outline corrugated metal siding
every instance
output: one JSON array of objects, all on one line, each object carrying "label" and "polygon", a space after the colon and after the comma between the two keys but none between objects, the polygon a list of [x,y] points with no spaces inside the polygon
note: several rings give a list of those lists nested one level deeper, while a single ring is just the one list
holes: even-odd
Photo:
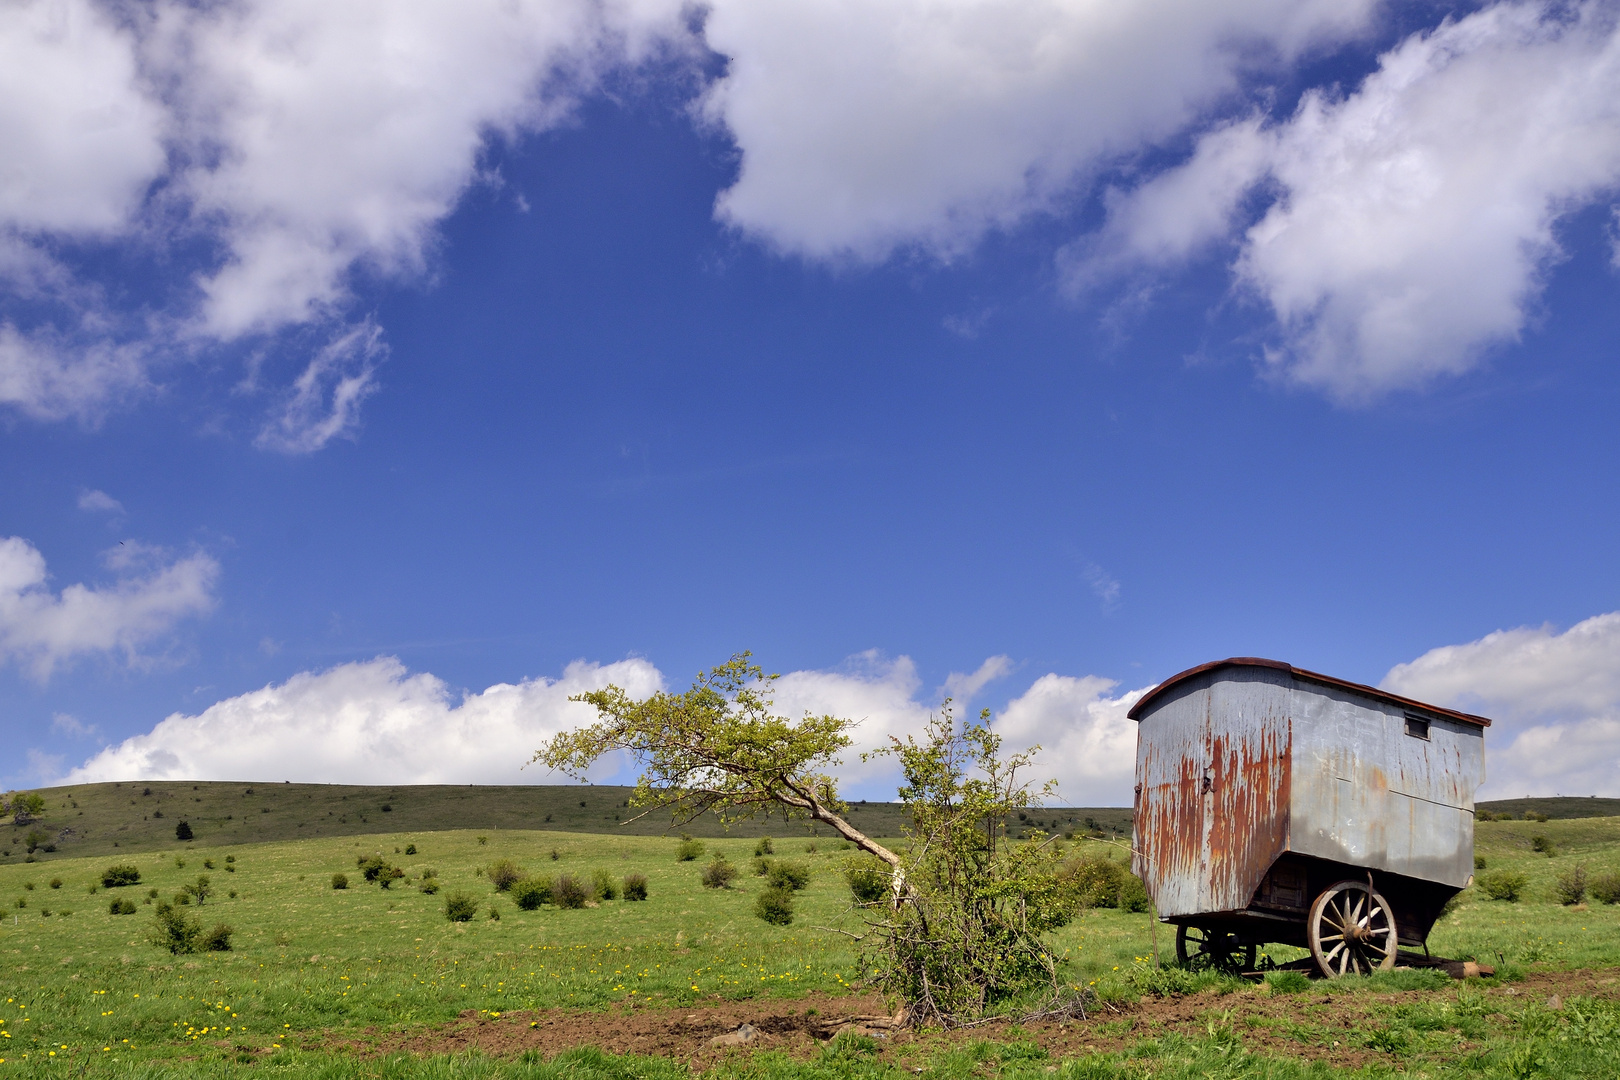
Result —
[{"label": "corrugated metal siding", "polygon": [[1291,739],[1288,711],[1291,676],[1286,672],[1246,667],[1191,681],[1141,719],[1138,743],[1135,870],[1146,882],[1160,914],[1169,916],[1244,909],[1273,861],[1288,849]]}]

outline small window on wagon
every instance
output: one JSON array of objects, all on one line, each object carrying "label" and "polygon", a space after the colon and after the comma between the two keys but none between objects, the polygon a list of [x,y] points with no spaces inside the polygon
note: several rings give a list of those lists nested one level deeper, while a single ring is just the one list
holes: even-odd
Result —
[{"label": "small window on wagon", "polygon": [[1405,732],[1409,736],[1425,740],[1429,740],[1430,721],[1424,718],[1408,714],[1405,717]]}]

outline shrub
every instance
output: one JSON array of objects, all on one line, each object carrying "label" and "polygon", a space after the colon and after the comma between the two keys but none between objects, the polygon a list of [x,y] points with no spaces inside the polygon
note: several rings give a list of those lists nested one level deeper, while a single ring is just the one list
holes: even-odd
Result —
[{"label": "shrub", "polygon": [[646,876],[637,872],[625,876],[623,883],[623,893],[625,901],[645,901],[648,897],[648,884]]},{"label": "shrub", "polygon": [[1531,838],[1531,846],[1533,851],[1546,854],[1550,857],[1556,854],[1555,846],[1547,836],[1543,835],[1536,835]]},{"label": "shrub", "polygon": [[203,865],[205,869],[215,869],[215,864],[212,858],[205,858]]},{"label": "shrub", "polygon": [[225,862],[228,864],[234,864],[236,861],[236,857],[233,853],[225,857]]},{"label": "shrub", "polygon": [[1577,864],[1556,876],[1554,886],[1554,894],[1561,904],[1568,906],[1579,904],[1584,901],[1588,886],[1586,868],[1584,864]]},{"label": "shrub", "polygon": [[552,899],[552,883],[549,877],[525,877],[511,886],[509,892],[518,908],[525,911],[533,911]]},{"label": "shrub", "polygon": [[98,892],[100,887],[98,883],[92,882],[87,885],[87,891],[91,896]]},{"label": "shrub", "polygon": [[413,855],[417,854],[417,848],[414,843],[410,843],[405,846],[404,854],[409,855]]},{"label": "shrub", "polygon": [[1497,819],[1495,814],[1489,811],[1476,809],[1475,815],[1477,821],[1493,821]]},{"label": "shrub", "polygon": [[550,852],[550,857],[551,861],[559,861],[561,856],[559,850],[553,847]]},{"label": "shrub", "polygon": [[1515,871],[1503,870],[1481,875],[1475,881],[1482,893],[1490,899],[1517,903],[1528,884],[1525,874]]},{"label": "shrub", "polygon": [[688,835],[684,835],[676,847],[677,861],[695,861],[705,850],[704,844],[700,841],[694,839]]},{"label": "shrub", "polygon": [[1127,910],[1146,910],[1145,905],[1146,894],[1139,881],[1132,876],[1124,865],[1104,855],[1091,857],[1076,857],[1064,863],[1058,871],[1059,880],[1074,902],[1083,907],[1098,908],[1123,908]]},{"label": "shrub", "polygon": [[774,854],[774,848],[773,839],[769,836],[763,836],[756,844],[754,855],[757,857],[766,856]]},{"label": "shrub", "polygon": [[1488,864],[1484,856],[1476,854],[1474,857],[1474,869],[1479,870],[1486,869]]},{"label": "shrub", "polygon": [[1118,906],[1120,910],[1136,913],[1147,913],[1150,909],[1150,899],[1143,882],[1134,875],[1127,874],[1124,882],[1120,888]]},{"label": "shrub", "polygon": [[892,872],[886,863],[872,856],[859,856],[844,863],[843,875],[855,901],[860,904],[874,904],[883,900],[890,894],[892,887]]},{"label": "shrub", "polygon": [[1606,904],[1620,903],[1620,874],[1608,871],[1597,875],[1590,881],[1588,891],[1594,899]]},{"label": "shrub", "polygon": [[1529,821],[1542,822],[1546,822],[1550,820],[1550,816],[1546,813],[1527,810],[1524,814],[1524,820]]},{"label": "shrub", "polygon": [[806,843],[804,847],[805,854],[814,854],[818,852],[819,848],[818,843],[813,840]]},{"label": "shrub", "polygon": [[51,889],[60,889],[63,884],[61,877],[53,877],[48,884]]},{"label": "shrub", "polygon": [[196,951],[202,932],[199,925],[169,903],[160,902],[155,909],[155,923],[151,936],[152,941],[159,946],[167,949],[173,954],[191,953]]},{"label": "shrub", "polygon": [[141,878],[140,872],[137,867],[129,864],[116,864],[106,868],[101,877],[101,885],[110,888],[138,884]]},{"label": "shrub", "polygon": [[344,890],[348,888],[348,879],[346,874],[340,872],[332,874],[331,883],[332,890]]},{"label": "shrub", "polygon": [[774,860],[770,858],[762,856],[755,856],[751,861],[751,868],[753,875],[762,877],[767,875]]},{"label": "shrub", "polygon": [[425,876],[418,885],[419,891],[428,895],[434,895],[440,890],[440,883],[435,877],[429,876]]},{"label": "shrub", "polygon": [[445,903],[445,913],[448,920],[452,922],[469,922],[475,915],[479,906],[478,900],[467,894],[458,892],[448,896]]},{"label": "shrub", "polygon": [[600,901],[611,901],[618,898],[618,887],[612,875],[606,869],[597,869],[593,875],[593,890],[595,898]]},{"label": "shrub", "polygon": [[119,898],[112,901],[109,906],[109,913],[113,915],[124,915],[136,913],[137,907],[133,900],[125,898]]},{"label": "shrub", "polygon": [[218,923],[209,931],[201,937],[200,942],[202,949],[209,951],[231,951],[231,946],[230,940],[234,932],[232,927],[223,923]]},{"label": "shrub", "polygon": [[485,873],[497,892],[504,892],[509,890],[513,884],[523,879],[525,875],[522,869],[511,858],[500,858],[490,864]]},{"label": "shrub", "polygon": [[728,888],[737,875],[737,868],[721,855],[717,855],[701,872],[700,878],[703,885],[708,888]]},{"label": "shrub", "polygon": [[570,909],[583,908],[589,896],[589,891],[582,882],[570,874],[563,874],[556,881],[553,887],[553,901],[558,907]]},{"label": "shrub", "polygon": [[189,841],[194,839],[194,833],[187,821],[183,820],[176,825],[176,838],[180,841]]},{"label": "shrub", "polygon": [[791,924],[793,917],[793,894],[789,889],[772,886],[761,891],[755,901],[755,915],[771,925],[784,926]]},{"label": "shrub", "polygon": [[811,874],[807,867],[784,860],[777,860],[772,863],[767,875],[767,881],[770,887],[788,889],[792,891],[803,890],[809,883]]}]

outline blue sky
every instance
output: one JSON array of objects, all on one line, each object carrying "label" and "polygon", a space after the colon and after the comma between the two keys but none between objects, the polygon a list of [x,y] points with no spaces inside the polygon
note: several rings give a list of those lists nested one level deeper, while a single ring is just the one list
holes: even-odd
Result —
[{"label": "blue sky", "polygon": [[[1005,714],[1009,735],[1041,740],[1069,803],[1129,801],[1129,701],[1173,671],[1226,655],[1261,655],[1494,715],[1491,793],[1620,793],[1620,553],[1616,546],[1616,191],[1620,186],[1620,46],[1614,5],[1151,4],[1109,25],[1081,5],[912,2],[849,7],[553,3],[473,12],[453,28],[412,7],[334,15],[315,4],[129,7],[77,0],[0,13],[0,60],[29,57],[29,88],[0,86],[0,128],[18,149],[0,191],[0,602],[1,786],[100,778],[538,781],[517,768],[546,734],[581,718],[566,693],[607,680],[671,688],[745,647],[785,678],[783,705],[864,716],[866,741],[915,724],[946,693]],[[850,765],[851,790],[882,797],[887,777]]]}]

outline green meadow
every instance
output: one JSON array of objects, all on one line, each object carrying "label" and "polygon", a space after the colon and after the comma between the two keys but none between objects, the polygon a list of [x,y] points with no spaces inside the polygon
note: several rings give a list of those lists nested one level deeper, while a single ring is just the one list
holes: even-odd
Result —
[{"label": "green meadow", "polygon": [[[753,837],[708,837],[698,860],[680,863],[671,837],[494,829],[392,832],[255,843],[192,843],[0,865],[0,1067],[19,1075],[206,1075],[271,1070],[289,1075],[645,1077],[685,1072],[679,1063],[581,1052],[560,1057],[372,1056],[331,1046],[334,1038],[364,1043],[379,1033],[428,1030],[472,1011],[482,1017],[540,1009],[691,1009],[726,1000],[842,995],[859,985],[858,956],[846,932],[860,929],[838,868],[852,853],[823,837],[777,836],[775,853],[811,871],[791,926],[771,927],[753,914],[763,880],[750,873]],[[1579,864],[1592,876],[1620,869],[1620,817],[1529,822],[1480,822],[1477,849],[1488,871],[1517,871],[1526,881],[1518,903],[1488,900],[1471,888],[1430,939],[1435,953],[1497,965],[1499,976],[1467,986],[1419,972],[1312,985],[1281,1018],[1244,1013],[1282,1001],[1267,984],[1155,969],[1152,956],[1173,957],[1173,933],[1139,913],[1090,909],[1056,935],[1068,979],[1112,1003],[1094,1023],[1112,1045],[1087,1054],[1051,1057],[1014,1028],[987,1028],[982,1039],[893,1044],[843,1039],[811,1061],[760,1051],[714,1068],[764,1076],[872,1075],[1130,1077],[1340,1075],[1327,1064],[1278,1049],[1374,1038],[1379,1058],[1354,1065],[1368,1075],[1613,1076],[1620,1053],[1620,1016],[1604,992],[1573,996],[1552,1010],[1541,996],[1507,992],[1548,973],[1590,970],[1600,987],[1620,970],[1620,906],[1558,903],[1555,880]],[[646,875],[649,899],[522,911],[482,873],[497,858],[511,858],[533,875]],[[151,941],[158,900],[171,900],[201,874],[211,881],[205,902],[178,908],[208,928],[222,922],[233,928],[230,951],[174,955]],[[1193,1034],[1155,1028],[1147,1005],[1180,996],[1198,1004]],[[386,889],[363,881],[356,860],[376,853],[406,873]],[[742,871],[729,889],[704,888],[698,874],[716,851]],[[1363,1000],[1369,1017],[1349,1034],[1311,1013]],[[455,892],[474,896],[480,907],[468,922],[447,921],[444,901]],[[101,873],[115,862],[137,866],[140,884],[106,889]],[[1075,840],[1066,849],[1125,857],[1117,844]],[[431,896],[418,888],[430,869],[441,889]],[[133,900],[134,914],[110,914],[115,899]],[[1274,946],[1279,962],[1299,952]]]}]

